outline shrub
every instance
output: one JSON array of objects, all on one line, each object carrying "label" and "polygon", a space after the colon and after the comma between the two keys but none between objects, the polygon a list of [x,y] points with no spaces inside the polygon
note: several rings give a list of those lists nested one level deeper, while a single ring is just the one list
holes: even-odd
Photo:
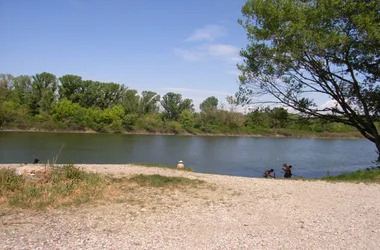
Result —
[{"label": "shrub", "polygon": [[181,123],[179,123],[175,121],[169,121],[168,123],[167,121],[165,128],[166,132],[178,134],[185,131],[183,129],[180,124]]}]

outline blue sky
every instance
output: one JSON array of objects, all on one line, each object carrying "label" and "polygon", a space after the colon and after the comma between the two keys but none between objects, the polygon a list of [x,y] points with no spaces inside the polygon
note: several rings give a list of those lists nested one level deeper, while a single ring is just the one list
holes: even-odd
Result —
[{"label": "blue sky", "polygon": [[150,90],[163,94],[170,91],[183,94],[184,97],[192,98],[197,105],[207,97],[214,95],[224,102],[227,94],[232,95],[238,90],[236,64],[239,59],[238,51],[247,44],[246,36],[242,27],[236,22],[241,16],[241,8],[246,0],[160,0],[36,0],[0,0],[0,25],[1,29],[0,50],[1,54],[0,73],[10,73],[16,76],[23,74],[31,75],[45,71],[60,76],[67,74],[75,74],[87,79],[119,83],[139,91]]}]

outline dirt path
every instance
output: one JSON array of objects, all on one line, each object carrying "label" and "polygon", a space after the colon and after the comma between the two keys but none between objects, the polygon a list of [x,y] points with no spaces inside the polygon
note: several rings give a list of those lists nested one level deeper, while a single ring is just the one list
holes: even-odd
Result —
[{"label": "dirt path", "polygon": [[188,191],[172,190],[147,193],[143,203],[126,201],[118,202],[106,202],[83,206],[78,208],[65,209],[43,212],[13,212],[5,210],[0,212],[0,249],[160,249],[380,249],[380,185],[351,184],[343,183],[328,183],[321,181],[306,181],[259,179],[193,173],[164,169],[122,165],[80,165],[87,170],[120,176],[129,176],[135,174],[157,174],[202,179],[214,187]]}]

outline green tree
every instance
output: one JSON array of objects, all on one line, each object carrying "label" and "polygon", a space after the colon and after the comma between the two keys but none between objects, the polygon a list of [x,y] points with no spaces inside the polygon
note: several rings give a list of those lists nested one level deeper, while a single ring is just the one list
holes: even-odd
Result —
[{"label": "green tree", "polygon": [[59,78],[60,85],[58,86],[59,90],[59,99],[66,99],[71,101],[74,103],[79,103],[80,101],[80,93],[82,85],[82,79],[80,76],[72,75],[65,75]]},{"label": "green tree", "polygon": [[208,128],[216,123],[216,119],[218,110],[218,104],[219,102],[217,98],[213,96],[211,96],[204,100],[199,106],[201,111],[200,115],[196,117],[197,122],[199,127],[204,130],[210,130],[206,128]]},{"label": "green tree", "polygon": [[159,115],[160,114],[154,113],[149,113],[140,117],[136,120],[136,126],[137,130],[145,130],[151,132],[155,132],[159,131],[163,128],[163,124],[162,120]]},{"label": "green tree", "polygon": [[125,115],[124,109],[121,105],[117,105],[110,108],[106,109],[103,111],[102,118],[102,122],[105,124],[109,125],[110,130],[114,132],[120,133],[124,130],[123,125],[123,123]]},{"label": "green tree", "polygon": [[77,76],[70,75],[66,75],[60,78],[62,86],[60,88],[60,98],[66,98],[76,103],[78,103],[83,107],[89,108],[90,107],[98,107],[103,110],[122,103],[122,101],[125,95],[126,88],[122,85],[115,83],[105,83],[96,81],[88,80],[81,80],[81,78]]},{"label": "green tree", "polygon": [[19,104],[26,104],[30,103],[30,101],[32,90],[32,84],[31,77],[26,75],[20,75],[22,76],[15,77],[14,80],[14,90],[13,90],[16,100]]},{"label": "green tree", "polygon": [[14,77],[10,74],[0,74],[0,102],[7,100],[8,100],[12,90]]},{"label": "green tree", "polygon": [[138,113],[139,105],[139,97],[137,94],[137,90],[131,89],[127,89],[124,93],[121,103],[124,108],[126,114],[134,114]]},{"label": "green tree", "polygon": [[0,102],[0,127],[5,126],[5,127],[14,122],[18,115],[18,114],[17,110],[19,105],[12,101],[3,101],[5,102]]},{"label": "green tree", "polygon": [[44,72],[43,73],[32,76],[33,81],[31,85],[31,96],[29,105],[32,112],[32,114],[37,114],[41,111],[49,113],[56,98],[55,93],[57,89],[57,80],[56,76],[50,73]]},{"label": "green tree", "polygon": [[192,112],[188,110],[184,110],[180,115],[180,119],[179,120],[182,127],[187,130],[191,130],[194,127],[195,123],[194,117]]},{"label": "green tree", "polygon": [[218,99],[216,97],[212,96],[210,97],[209,97],[202,102],[199,107],[202,112],[214,111],[217,110],[218,106]]},{"label": "green tree", "polygon": [[182,99],[182,95],[176,93],[170,92],[166,94],[162,97],[162,99],[161,104],[163,108],[164,109],[163,114],[165,118],[173,120],[178,121],[179,119],[180,114],[185,110],[193,111],[193,106],[194,106],[191,99]]},{"label": "green tree", "polygon": [[219,132],[227,133],[234,132],[232,133],[240,132],[240,129],[244,127],[245,119],[244,115],[240,113],[236,112],[233,112],[225,110],[218,110],[217,115],[217,122],[219,129],[223,129]]},{"label": "green tree", "polygon": [[277,129],[279,128],[283,128],[287,125],[288,115],[288,111],[285,109],[281,107],[276,107],[269,111],[270,125],[270,127],[273,128]]},{"label": "green tree", "polygon": [[[238,66],[241,71],[241,87],[239,93],[240,101],[253,102],[251,97],[259,95],[269,95],[275,98],[273,102],[281,103],[310,116],[346,124],[355,127],[366,138],[375,143],[380,158],[380,136],[374,122],[378,117],[380,89],[379,85],[380,71],[378,66],[380,62],[380,1],[333,0],[248,0],[241,10],[246,20],[238,20],[247,32],[250,44],[240,52],[245,61]],[[313,101],[313,93],[331,98],[337,104],[329,107],[321,108]]]},{"label": "green tree", "polygon": [[104,126],[104,124],[102,124],[103,120],[102,119],[102,110],[99,108],[95,107],[91,107],[86,109],[86,113],[84,117],[85,122],[86,126],[87,127],[93,130],[97,131],[101,131],[102,126]]},{"label": "green tree", "polygon": [[269,126],[267,122],[268,115],[266,113],[264,109],[256,108],[253,111],[249,112],[246,116],[245,126],[252,128],[260,128],[258,127],[266,128]]},{"label": "green tree", "polygon": [[86,125],[90,128],[96,131],[103,132],[116,132],[118,133],[124,131],[123,123],[125,118],[125,114],[124,109],[121,105],[116,105],[111,108],[109,108],[102,110],[98,107],[92,107],[88,108],[85,117]]},{"label": "green tree", "polygon": [[52,112],[52,116],[55,121],[58,121],[64,123],[68,128],[79,129],[85,129],[85,121],[84,117],[86,113],[86,110],[77,103],[72,103],[70,100],[64,99],[54,106]]},{"label": "green tree", "polygon": [[157,113],[159,109],[158,104],[158,103],[160,100],[160,94],[159,96],[156,92],[148,91],[142,91],[141,96],[139,102],[139,107],[140,113],[144,114]]},{"label": "green tree", "polygon": [[125,94],[125,92],[126,88],[122,85],[116,83],[110,82],[112,83],[104,83],[100,84],[100,97],[97,101],[96,105],[102,109],[110,108],[116,105],[120,104]]},{"label": "green tree", "polygon": [[88,80],[84,80],[83,82],[82,80],[80,87],[78,91],[78,100],[81,106],[86,108],[93,107],[99,107],[98,103],[101,97],[101,83],[96,81]]}]

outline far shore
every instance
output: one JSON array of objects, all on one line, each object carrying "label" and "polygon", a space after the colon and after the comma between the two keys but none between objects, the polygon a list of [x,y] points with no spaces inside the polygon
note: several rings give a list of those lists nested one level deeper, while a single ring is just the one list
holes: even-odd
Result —
[{"label": "far shore", "polygon": [[291,134],[287,135],[279,134],[241,134],[207,133],[168,133],[160,132],[138,131],[126,131],[119,133],[104,133],[98,132],[91,130],[51,130],[29,129],[0,129],[0,132],[28,132],[51,133],[56,133],[79,134],[114,134],[137,135],[156,135],[177,136],[181,136],[218,137],[242,137],[265,138],[289,138],[312,139],[346,139],[351,140],[366,139],[359,134],[357,136],[334,133],[330,134],[326,133],[320,135],[310,134],[301,134],[295,135]]}]

